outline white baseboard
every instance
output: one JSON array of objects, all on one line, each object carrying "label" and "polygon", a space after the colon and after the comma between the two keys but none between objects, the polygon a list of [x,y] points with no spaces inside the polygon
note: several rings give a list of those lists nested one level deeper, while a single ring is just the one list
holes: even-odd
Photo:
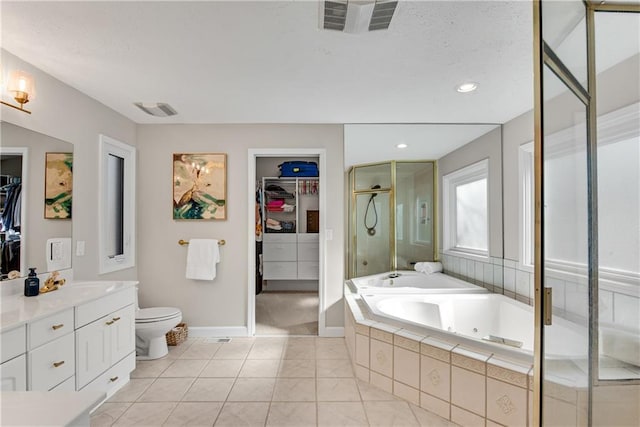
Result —
[{"label": "white baseboard", "polygon": [[344,327],[326,327],[319,331],[319,335],[322,337],[344,337]]},{"label": "white baseboard", "polygon": [[196,327],[188,326],[189,336],[194,337],[244,337],[248,336],[248,330],[246,326],[239,326],[235,327],[231,326],[227,327]]}]

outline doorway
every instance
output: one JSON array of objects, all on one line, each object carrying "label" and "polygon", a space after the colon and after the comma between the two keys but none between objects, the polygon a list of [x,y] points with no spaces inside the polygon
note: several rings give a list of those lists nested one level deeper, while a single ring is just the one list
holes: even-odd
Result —
[{"label": "doorway", "polygon": [[[324,247],[322,219],[325,204],[324,183],[324,173],[325,149],[257,149],[249,151],[248,167],[249,183],[249,269],[247,319],[249,335],[276,336],[307,335],[324,335]],[[287,162],[296,162],[296,173],[286,173]],[[300,172],[298,166],[315,168],[315,172]]]}]

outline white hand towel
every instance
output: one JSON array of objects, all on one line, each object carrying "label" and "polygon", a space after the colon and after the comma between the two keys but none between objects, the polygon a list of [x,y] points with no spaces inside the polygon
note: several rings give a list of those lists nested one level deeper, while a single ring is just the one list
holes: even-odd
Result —
[{"label": "white hand towel", "polygon": [[215,279],[216,275],[216,265],[220,260],[220,254],[218,240],[214,239],[190,239],[188,249],[186,271],[186,278],[198,280],[207,280],[211,281]]},{"label": "white hand towel", "polygon": [[427,274],[432,274],[438,272],[443,272],[443,265],[439,262],[417,262],[414,267],[415,271]]}]

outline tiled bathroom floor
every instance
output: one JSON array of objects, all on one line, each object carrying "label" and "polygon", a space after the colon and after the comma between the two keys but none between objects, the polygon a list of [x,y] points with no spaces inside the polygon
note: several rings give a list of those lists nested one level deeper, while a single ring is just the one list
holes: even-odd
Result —
[{"label": "tiled bathroom floor", "polygon": [[154,361],[138,362],[130,383],[97,409],[91,419],[91,426],[293,426],[451,426],[449,422],[356,379],[342,338],[297,337],[234,338],[230,343],[216,343],[204,338],[190,339],[176,347],[171,347],[168,357]]}]

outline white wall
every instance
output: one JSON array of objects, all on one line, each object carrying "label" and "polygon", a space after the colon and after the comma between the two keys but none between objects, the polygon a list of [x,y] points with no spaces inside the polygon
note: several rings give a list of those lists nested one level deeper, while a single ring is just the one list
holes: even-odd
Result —
[{"label": "white wall", "polygon": [[[37,97],[25,107],[32,111],[31,115],[26,114],[5,106],[1,107],[2,120],[74,144],[73,231],[73,242],[81,240],[86,242],[85,257],[75,257],[75,249],[72,263],[76,278],[85,279],[135,279],[137,275],[136,268],[99,276],[98,271],[98,242],[96,228],[98,197],[98,135],[102,133],[132,145],[136,145],[136,125],[128,119],[84,94],[27,63],[5,50],[1,50],[2,75],[6,76],[9,70],[21,69],[32,74],[35,80]],[[8,96],[3,94],[4,100]]]},{"label": "white wall", "polygon": [[[344,233],[343,140],[343,127],[339,125],[140,125],[138,130],[139,167],[138,204],[138,266],[140,285],[140,306],[176,306],[182,310],[184,319],[190,326],[213,327],[246,327],[247,278],[255,273],[247,270],[248,246],[247,225],[255,219],[247,217],[247,178],[248,150],[252,148],[325,148],[327,153],[327,200],[326,227],[333,230],[335,238],[326,244],[327,284],[327,326],[343,326],[342,302],[344,245],[341,237]],[[172,219],[172,152],[227,152],[227,221],[176,221]],[[213,282],[199,282],[185,279],[185,271],[187,248],[177,245],[178,240],[198,237],[225,239],[217,276]]]}]

